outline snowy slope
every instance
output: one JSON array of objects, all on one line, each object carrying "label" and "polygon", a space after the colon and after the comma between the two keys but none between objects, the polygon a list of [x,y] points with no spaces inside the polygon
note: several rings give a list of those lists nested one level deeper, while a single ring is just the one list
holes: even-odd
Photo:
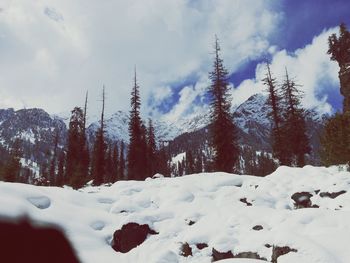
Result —
[{"label": "snowy slope", "polygon": [[[118,182],[109,187],[88,187],[78,191],[67,188],[45,187],[0,182],[0,215],[10,217],[28,214],[32,219],[61,225],[78,252],[82,262],[88,263],[105,262],[211,262],[212,248],[222,252],[230,251],[234,254],[242,252],[256,252],[262,257],[270,259],[272,248],[267,245],[288,246],[296,250],[278,258],[278,262],[285,263],[303,262],[308,263],[350,263],[350,251],[348,247],[350,238],[350,173],[339,171],[337,167],[321,168],[307,166],[303,168],[281,167],[274,173],[266,177],[241,176],[223,173],[199,174],[176,178],[165,178],[149,179],[143,182],[128,181]],[[144,243],[125,254],[115,252],[110,246],[111,237],[115,231],[128,222],[145,223],[160,234],[148,237]],[[321,208],[295,209],[291,197],[295,192],[306,191],[313,195],[311,202]],[[180,255],[180,246],[186,242],[191,246],[194,255],[186,258]],[[333,199],[323,195],[323,192],[338,192],[342,190],[348,191]],[[234,259],[221,262],[251,263],[259,261],[249,260]],[[200,250],[195,247],[199,243],[206,243],[208,247]],[[262,226],[263,230],[257,231],[252,228],[258,225]]]}]

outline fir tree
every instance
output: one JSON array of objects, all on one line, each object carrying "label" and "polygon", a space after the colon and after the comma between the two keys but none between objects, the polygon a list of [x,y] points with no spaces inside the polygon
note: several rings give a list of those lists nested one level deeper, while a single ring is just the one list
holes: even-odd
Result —
[{"label": "fir tree", "polygon": [[4,168],[4,175],[3,177],[4,181],[11,182],[15,182],[19,181],[20,174],[21,168],[20,158],[22,153],[21,152],[20,142],[17,138],[13,144],[11,150],[8,152],[10,152],[9,159]]},{"label": "fir tree", "polygon": [[340,69],[341,72],[345,70],[347,65],[345,64],[350,63],[350,33],[344,23],[341,23],[339,27],[339,36],[338,38],[336,34],[332,34],[328,39],[329,48],[327,52],[331,56],[331,60],[336,61],[338,62]]},{"label": "fir tree", "polygon": [[59,135],[58,130],[56,130],[54,138],[53,137],[54,147],[53,154],[51,160],[49,173],[49,177],[50,185],[56,185],[56,171],[57,155],[58,147]]},{"label": "fir tree", "polygon": [[288,73],[286,68],[285,79],[281,87],[282,95],[284,102],[285,106],[285,110],[284,115],[285,121],[282,127],[283,135],[287,140],[283,142],[288,144],[290,151],[290,158],[286,158],[292,160],[296,165],[301,167],[305,165],[305,154],[309,154],[311,150],[309,143],[309,139],[307,136],[306,131],[305,112],[301,105],[300,98],[301,100],[301,92],[297,88],[298,85],[292,80],[289,78]]},{"label": "fir tree", "polygon": [[285,141],[287,139],[283,136],[282,129],[282,123],[283,119],[281,115],[282,114],[281,99],[278,88],[276,79],[272,77],[270,69],[269,64],[267,64],[267,71],[266,76],[263,80],[264,85],[266,85],[266,89],[268,93],[268,100],[267,102],[271,109],[269,116],[272,120],[273,125],[271,131],[272,146],[273,156],[278,159],[281,165],[290,165],[291,161],[289,157],[287,145]]},{"label": "fir tree", "polygon": [[350,162],[350,114],[348,113],[342,114],[338,113],[331,118],[327,120],[320,140],[321,144],[320,155],[322,164],[328,166],[332,165],[345,164]]},{"label": "fir tree", "polygon": [[119,152],[118,145],[116,142],[113,146],[112,159],[112,178],[111,182],[113,183],[119,180],[120,180],[119,171]]},{"label": "fir tree", "polygon": [[129,133],[130,141],[128,151],[128,180],[143,180],[145,177],[147,171],[145,171],[145,155],[146,157],[145,148],[145,129],[142,123],[140,115],[140,108],[141,104],[139,91],[139,87],[137,83],[136,71],[135,69],[134,83],[131,94],[131,107],[129,125]]},{"label": "fir tree", "polygon": [[106,147],[107,149],[106,143],[104,137],[104,119],[105,97],[105,90],[103,86],[102,99],[102,109],[101,113],[100,126],[98,130],[96,132],[96,136],[93,151],[93,163],[92,172],[93,184],[96,185],[100,185],[105,182],[104,181],[106,170],[105,164],[106,152]]},{"label": "fir tree", "polygon": [[61,152],[58,159],[58,168],[56,181],[56,185],[58,186],[62,186],[64,184],[65,180],[64,174],[65,160],[65,153],[63,152]]},{"label": "fir tree", "polygon": [[225,68],[219,54],[220,50],[218,39],[216,37],[215,46],[215,56],[214,60],[213,71],[208,74],[211,81],[211,84],[209,88],[209,93],[211,101],[211,124],[210,128],[211,132],[211,143],[214,150],[214,170],[228,172],[233,172],[234,167],[239,155],[239,149],[237,145],[237,141],[236,128],[234,124],[230,113],[231,101],[229,94],[228,77],[228,72]]},{"label": "fir tree", "polygon": [[125,161],[124,153],[125,151],[125,146],[124,141],[121,141],[120,147],[120,151],[119,166],[119,170],[118,175],[119,173],[119,178],[120,180],[124,180],[126,179],[125,176],[125,166],[126,168]]},{"label": "fir tree", "polygon": [[147,174],[148,176],[152,176],[154,175],[156,171],[155,169],[156,163],[155,165],[156,153],[156,142],[155,137],[153,124],[151,119],[150,118],[148,123],[147,138],[147,168],[148,172]]},{"label": "fir tree", "polygon": [[83,186],[86,180],[87,176],[84,165],[82,161],[82,157],[84,153],[85,145],[85,140],[84,115],[83,110],[79,107],[75,107],[72,111],[72,115],[70,119],[68,134],[67,152],[66,159],[66,175],[65,177],[67,181],[63,184],[69,183],[73,188],[78,188]]}]

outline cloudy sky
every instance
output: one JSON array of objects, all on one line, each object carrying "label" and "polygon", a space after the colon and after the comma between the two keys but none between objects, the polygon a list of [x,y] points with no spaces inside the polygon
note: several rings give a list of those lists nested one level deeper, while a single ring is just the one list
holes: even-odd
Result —
[{"label": "cloudy sky", "polygon": [[129,94],[131,90],[135,64],[141,90],[143,115],[164,116],[169,119],[176,119],[203,110],[209,71],[212,65],[213,42],[216,34],[220,40],[224,62],[229,71],[232,89],[233,105],[238,105],[254,93],[262,92],[263,87],[261,83],[265,70],[263,62],[267,60],[271,62],[274,75],[281,80],[285,66],[305,92],[304,105],[308,107],[317,107],[324,112],[341,108],[337,64],[330,61],[327,53],[327,38],[342,21],[350,25],[350,0],[285,0],[277,1],[259,0],[77,0],[1,0],[0,5],[0,108],[41,107],[51,113],[69,112],[74,106],[83,104],[85,92],[89,90],[89,111],[91,117],[99,113],[102,85],[106,86],[108,114],[121,110],[129,110]]}]

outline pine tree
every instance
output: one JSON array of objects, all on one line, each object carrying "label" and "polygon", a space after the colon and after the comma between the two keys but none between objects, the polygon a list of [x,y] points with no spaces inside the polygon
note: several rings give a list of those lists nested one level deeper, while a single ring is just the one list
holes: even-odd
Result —
[{"label": "pine tree", "polygon": [[276,79],[272,77],[270,69],[269,64],[267,64],[267,71],[266,76],[263,80],[264,85],[266,85],[266,89],[269,95],[267,102],[271,109],[269,116],[272,120],[273,125],[271,130],[272,148],[274,158],[278,159],[281,165],[290,165],[291,163],[289,151],[287,146],[286,139],[283,135],[282,128],[283,119],[281,115],[282,113],[282,108],[281,103],[282,99],[279,92]]},{"label": "pine tree", "polygon": [[218,39],[216,37],[215,46],[215,56],[214,60],[213,71],[208,74],[211,81],[211,84],[209,88],[209,93],[211,101],[211,123],[210,127],[211,135],[211,143],[214,150],[214,170],[228,172],[233,172],[234,167],[239,155],[239,149],[237,145],[237,136],[236,127],[233,122],[230,112],[231,104],[231,100],[229,94],[228,72],[223,65],[223,60],[221,59],[219,54],[220,50]]},{"label": "pine tree", "polygon": [[[301,167],[305,165],[305,154],[309,154],[311,150],[309,143],[309,139],[307,136],[306,131],[305,112],[301,105],[300,98],[301,100],[301,92],[297,88],[298,85],[292,80],[289,77],[288,73],[286,68],[285,79],[281,87],[282,95],[286,109],[285,107],[284,117],[285,121],[282,127],[283,136],[288,140],[288,143],[290,151],[290,158],[286,157],[292,160],[297,166]],[[287,143],[285,140],[284,143]]]},{"label": "pine tree", "polygon": [[64,174],[65,160],[65,153],[63,152],[60,153],[58,160],[58,168],[56,181],[56,185],[58,186],[62,186],[64,184],[65,180]]},{"label": "pine tree", "polygon": [[107,148],[106,143],[104,137],[104,119],[105,97],[105,90],[103,86],[102,99],[102,109],[101,113],[100,126],[98,130],[96,131],[96,135],[93,152],[93,164],[92,171],[93,185],[100,185],[104,182],[106,170],[105,164],[106,160],[106,150]]},{"label": "pine tree", "polygon": [[118,171],[119,176],[119,180],[123,180],[127,179],[125,177],[125,167],[126,167],[125,163],[125,159],[124,155],[125,147],[124,141],[121,141],[120,147],[120,151],[119,166],[119,173]]},{"label": "pine tree", "polygon": [[193,174],[195,171],[195,163],[192,151],[190,150],[186,152],[186,163],[185,172],[188,176],[188,174]]},{"label": "pine tree", "polygon": [[135,69],[134,83],[131,94],[131,107],[129,125],[129,133],[130,141],[128,151],[128,180],[142,180],[146,177],[145,164],[145,155],[146,157],[145,148],[145,129],[142,123],[140,115],[140,108],[141,104],[139,91],[139,87],[137,83],[136,71]]},{"label": "pine tree", "polygon": [[79,107],[75,107],[72,111],[72,115],[70,119],[68,134],[67,152],[66,159],[66,180],[63,184],[70,184],[74,188],[79,188],[83,186],[87,179],[87,175],[85,171],[84,163],[82,161],[82,157],[84,154],[85,144],[85,140],[84,115],[83,110]]},{"label": "pine tree", "polygon": [[56,185],[56,172],[57,154],[58,148],[59,134],[58,130],[56,130],[54,138],[53,137],[54,147],[53,154],[51,160],[49,173],[49,177],[50,185]]},{"label": "pine tree", "polygon": [[112,159],[112,168],[111,170],[112,178],[111,182],[113,183],[119,180],[120,180],[119,171],[119,152],[118,145],[116,142],[113,146]]},{"label": "pine tree", "polygon": [[15,182],[19,181],[20,177],[21,165],[20,161],[21,151],[20,141],[17,138],[13,144],[11,150],[8,152],[10,152],[9,159],[4,168],[4,175],[3,177],[4,181],[11,182]]},{"label": "pine tree", "polygon": [[156,171],[155,168],[156,150],[156,142],[155,137],[153,124],[151,119],[150,118],[148,123],[147,138],[147,167],[148,173],[147,171],[147,176],[152,176],[154,175]]},{"label": "pine tree", "polygon": [[347,28],[345,24],[346,23],[341,23],[339,27],[339,36],[338,38],[336,34],[332,34],[328,39],[329,48],[327,52],[331,56],[331,60],[336,61],[338,62],[340,69],[340,71],[344,71],[347,63],[350,63],[350,33]]},{"label": "pine tree", "polygon": [[350,163],[350,114],[348,113],[342,114],[338,113],[332,117],[327,120],[322,134],[320,140],[321,144],[320,155],[322,164],[326,166]]}]

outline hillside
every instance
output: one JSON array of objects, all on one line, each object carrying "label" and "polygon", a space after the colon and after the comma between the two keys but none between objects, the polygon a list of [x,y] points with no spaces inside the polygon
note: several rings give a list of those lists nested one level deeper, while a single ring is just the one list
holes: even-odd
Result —
[{"label": "hillside", "polygon": [[[46,187],[0,182],[0,216],[8,218],[26,215],[38,222],[53,223],[62,227],[76,249],[83,263],[88,263],[105,262],[211,262],[214,253],[225,252],[233,256],[263,258],[271,260],[273,247],[288,247],[290,252],[278,257],[277,262],[292,263],[298,262],[313,263],[350,262],[350,252],[345,244],[350,243],[350,194],[350,173],[341,171],[338,167],[327,168],[307,166],[303,168],[281,167],[274,173],[265,177],[243,176],[221,173],[198,174],[175,178],[155,178],[140,182],[132,181],[120,181],[111,186],[87,187],[76,191],[69,188]],[[146,224],[158,234],[151,235],[139,246],[126,253],[116,252],[111,248],[113,233],[124,225],[131,222]],[[187,243],[193,256],[181,256],[181,247]],[[228,262],[241,262],[252,263],[257,261],[251,260],[233,260]],[[292,197],[300,202],[297,205]]]}]

